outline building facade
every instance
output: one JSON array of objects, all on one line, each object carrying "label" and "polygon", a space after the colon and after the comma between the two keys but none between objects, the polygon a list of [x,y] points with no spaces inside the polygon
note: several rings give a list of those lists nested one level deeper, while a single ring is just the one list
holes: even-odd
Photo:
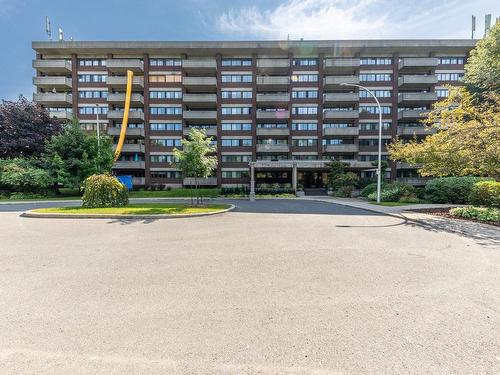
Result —
[{"label": "building facade", "polygon": [[[52,115],[65,120],[77,116],[85,129],[95,132],[98,116],[101,130],[117,141],[123,116],[127,70],[134,71],[133,90],[126,140],[120,157],[112,169],[118,175],[132,175],[136,186],[166,185],[180,186],[192,183],[174,167],[173,148],[181,148],[181,141],[191,128],[204,128],[217,146],[218,167],[215,175],[202,183],[208,186],[249,185],[251,165],[258,183],[297,183],[307,187],[322,187],[326,181],[327,161],[333,159],[344,161],[362,177],[373,177],[378,147],[378,108],[367,92],[341,83],[364,85],[373,91],[381,103],[383,118],[383,158],[387,159],[385,144],[398,136],[402,138],[424,137],[429,133],[419,121],[426,115],[433,103],[447,95],[446,85],[460,85],[468,53],[476,45],[474,40],[345,40],[339,41],[187,42],[32,42],[35,55],[34,100],[44,106]],[[416,172],[416,166],[389,162],[388,178],[419,185],[425,182]]]}]

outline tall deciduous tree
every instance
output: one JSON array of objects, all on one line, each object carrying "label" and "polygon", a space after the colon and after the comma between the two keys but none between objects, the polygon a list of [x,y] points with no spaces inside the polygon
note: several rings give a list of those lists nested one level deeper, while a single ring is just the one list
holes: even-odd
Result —
[{"label": "tall deciduous tree", "polygon": [[436,129],[436,134],[429,135],[419,143],[416,139],[404,144],[399,140],[389,145],[389,151],[392,159],[414,164],[423,164],[418,173],[424,176],[462,176],[467,175],[490,176],[500,180],[500,41],[500,23],[497,23],[485,39],[481,40],[472,52],[471,57],[465,67],[464,87],[449,87],[450,94],[448,98],[435,104],[428,117],[424,122]]},{"label": "tall deciduous tree", "polygon": [[8,158],[40,156],[44,149],[45,144],[52,136],[61,132],[62,128],[60,121],[50,117],[48,112],[35,103],[29,101],[25,98],[21,96],[17,101],[3,101],[0,105],[0,159]]},{"label": "tall deciduous tree", "polygon": [[213,172],[217,165],[217,157],[212,155],[216,150],[216,146],[211,144],[212,138],[206,136],[205,130],[200,130],[192,128],[188,134],[188,138],[182,140],[182,150],[174,149],[174,155],[176,160],[175,165],[181,171],[185,177],[189,177],[194,178],[197,199],[197,203],[199,203],[199,197],[198,190],[200,178],[208,178]]},{"label": "tall deciduous tree", "polygon": [[113,153],[112,144],[110,138],[101,136],[99,151],[97,145],[97,137],[89,134],[82,130],[76,118],[70,123],[66,124],[62,133],[54,136],[46,146],[45,159],[46,164],[52,175],[55,181],[67,187],[76,189],[80,187],[84,180],[90,175],[100,173],[109,173],[113,162]]}]

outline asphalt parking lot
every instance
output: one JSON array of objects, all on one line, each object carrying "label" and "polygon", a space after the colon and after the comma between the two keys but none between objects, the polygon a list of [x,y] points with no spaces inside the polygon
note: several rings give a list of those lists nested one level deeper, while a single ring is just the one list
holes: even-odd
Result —
[{"label": "asphalt parking lot", "polygon": [[18,217],[21,211],[45,204],[0,205],[0,374],[313,374],[358,373],[500,373],[500,251],[453,234],[428,230],[397,218],[328,203],[293,200],[264,200],[255,202],[235,201],[236,211],[216,216],[168,220],[108,220],[34,219]]}]

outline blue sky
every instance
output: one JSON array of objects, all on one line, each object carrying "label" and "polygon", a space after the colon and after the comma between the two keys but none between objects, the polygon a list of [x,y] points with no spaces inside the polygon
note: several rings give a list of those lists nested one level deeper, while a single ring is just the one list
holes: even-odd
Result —
[{"label": "blue sky", "polygon": [[0,0],[0,44],[3,55],[0,59],[0,99],[15,99],[20,93],[30,98],[32,93],[31,78],[34,72],[31,67],[31,61],[34,55],[31,46],[31,40],[46,40],[44,21],[46,14],[51,19],[54,37],[60,26],[64,31],[66,39],[83,40],[240,40],[301,38],[308,39],[366,39],[389,38],[470,38],[470,14],[477,14],[479,31],[483,30],[484,13],[492,13],[494,19],[500,15],[500,2],[491,0],[307,0],[136,0]]}]

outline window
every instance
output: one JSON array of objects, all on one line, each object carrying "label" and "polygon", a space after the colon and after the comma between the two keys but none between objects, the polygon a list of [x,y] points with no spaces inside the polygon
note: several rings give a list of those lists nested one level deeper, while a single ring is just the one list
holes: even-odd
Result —
[{"label": "window", "polygon": [[[359,145],[362,146],[378,146],[378,139],[359,139]],[[383,139],[382,142],[383,145],[386,145],[390,143],[391,141],[391,139]]]},{"label": "window", "polygon": [[[359,161],[369,162],[378,161],[378,155],[359,155],[358,160]],[[381,159],[383,160],[387,160],[388,159],[387,155],[382,155]]]},{"label": "window", "polygon": [[177,161],[174,155],[150,155],[150,161],[153,163],[173,163]]},{"label": "window", "polygon": [[317,139],[293,139],[292,141],[292,145],[294,146],[301,147],[312,147],[317,145]]},{"label": "window", "polygon": [[251,131],[251,123],[222,123],[222,130],[225,131]]},{"label": "window", "polygon": [[105,83],[107,79],[107,75],[105,74],[78,74],[78,82],[85,83]]},{"label": "window", "polygon": [[287,160],[288,158],[288,154],[269,154],[265,153],[267,154],[260,154],[256,156],[256,159],[259,160],[278,161],[281,160]]},{"label": "window", "polygon": [[250,74],[236,74],[232,75],[228,74],[222,74],[221,78],[223,83],[247,83],[252,82],[252,75]]},{"label": "window", "polygon": [[180,123],[150,123],[150,127],[151,131],[178,131],[182,130],[182,124]]},{"label": "window", "polygon": [[180,171],[151,171],[150,174],[151,178],[170,179],[180,179],[182,176]]},{"label": "window", "polygon": [[79,107],[79,114],[84,115],[86,115],[107,114],[108,110],[108,107],[99,107],[93,106],[91,107]]},{"label": "window", "polygon": [[[390,90],[371,90],[374,95],[378,98],[390,98],[392,95],[392,91]],[[362,98],[372,98],[371,94],[370,94],[365,90],[360,90],[359,93],[359,97]]]},{"label": "window", "polygon": [[316,74],[293,74],[291,77],[291,81],[294,82],[317,82],[318,80],[318,75]]},{"label": "window", "polygon": [[149,81],[153,83],[178,83],[182,82],[182,76],[180,72],[171,72],[173,73],[165,74],[150,74],[149,77]]},{"label": "window", "polygon": [[180,91],[150,91],[148,96],[152,99],[178,99],[182,98],[182,92]]},{"label": "window", "polygon": [[288,140],[286,139],[258,139],[257,142],[258,144],[271,145],[286,145],[288,144]]},{"label": "window", "polygon": [[[379,109],[378,106],[368,106],[360,105],[359,110],[360,113],[366,112],[372,114],[377,114],[379,113]],[[390,106],[381,106],[382,114],[390,114],[392,109]]]},{"label": "window", "polygon": [[164,147],[180,147],[182,146],[181,139],[179,138],[168,138],[166,139],[151,139],[150,141],[151,146]]},{"label": "window", "polygon": [[292,155],[292,159],[295,160],[318,160],[318,156],[316,155]]},{"label": "window", "polygon": [[198,129],[202,129],[206,130],[211,129],[216,129],[217,127],[217,125],[215,124],[201,124],[199,125],[190,125],[188,128],[188,130],[192,128]]},{"label": "window", "polygon": [[293,61],[293,65],[296,66],[317,66],[318,64],[318,59],[314,58],[300,58],[298,59],[294,59]]},{"label": "window", "polygon": [[252,98],[252,91],[222,91],[221,94],[222,98],[227,99],[248,99]]},{"label": "window", "polygon": [[222,155],[222,162],[231,163],[246,163],[251,161],[251,155]]},{"label": "window", "polygon": [[297,99],[301,99],[318,98],[318,90],[295,90],[293,91],[292,92],[292,98]]},{"label": "window", "polygon": [[222,171],[222,178],[229,179],[233,179],[244,178],[248,177],[248,171]]},{"label": "window", "polygon": [[249,115],[250,113],[250,107],[222,107],[221,110],[222,115]]},{"label": "window", "polygon": [[179,58],[151,58],[149,61],[149,65],[152,66],[181,66],[181,59]]},{"label": "window", "polygon": [[106,98],[108,93],[107,91],[79,91],[79,98],[86,99]]},{"label": "window", "polygon": [[252,139],[222,139],[220,144],[224,147],[243,147],[252,146]]},{"label": "window", "polygon": [[155,115],[178,115],[182,114],[182,108],[180,107],[150,107],[150,114]]},{"label": "window", "polygon": [[303,131],[316,131],[317,129],[317,124],[315,123],[299,123],[293,122],[292,125],[292,130]]},{"label": "window", "polygon": [[323,129],[337,129],[346,128],[352,125],[348,123],[324,123],[323,125]]},{"label": "window", "polygon": [[436,75],[438,79],[438,81],[462,81],[464,74],[465,73],[436,73]]},{"label": "window", "polygon": [[360,65],[391,65],[392,63],[392,58],[361,58],[360,61]]},{"label": "window", "polygon": [[78,59],[78,62],[79,66],[106,66],[106,60],[104,59]]},{"label": "window", "polygon": [[392,74],[383,74],[379,73],[375,74],[371,73],[369,74],[364,73],[359,76],[360,81],[391,81],[392,79]]},{"label": "window", "polygon": [[442,65],[463,65],[464,63],[464,57],[439,57],[439,64]]},{"label": "window", "polygon": [[296,115],[312,115],[317,114],[317,106],[309,106],[307,107],[292,107],[292,113]]},{"label": "window", "polygon": [[355,109],[352,107],[330,107],[328,108],[324,108],[323,112],[324,111],[325,112],[334,111],[332,112],[345,111],[352,111]]},{"label": "window", "polygon": [[223,58],[221,62],[221,65],[224,66],[251,66],[252,64],[252,59],[248,58],[243,59],[227,58]]},{"label": "window", "polygon": [[[360,130],[367,131],[377,131],[379,127],[378,124],[379,126],[378,122],[372,122],[368,123],[361,123],[359,124]],[[382,124],[382,128],[383,130],[387,130],[391,128],[391,123],[389,122],[383,122]]]},{"label": "window", "polygon": [[346,144],[346,141],[343,139],[323,139],[323,145],[339,145]]},{"label": "window", "polygon": [[287,123],[264,123],[262,124],[257,124],[257,128],[262,129],[287,129],[288,127]]},{"label": "window", "polygon": [[445,98],[449,96],[449,90],[447,89],[437,89],[435,90],[438,98]]}]

